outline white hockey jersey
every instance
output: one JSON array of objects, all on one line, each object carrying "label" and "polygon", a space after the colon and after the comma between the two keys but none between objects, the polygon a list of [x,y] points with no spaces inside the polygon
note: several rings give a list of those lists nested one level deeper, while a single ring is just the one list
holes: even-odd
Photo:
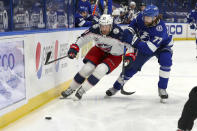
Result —
[{"label": "white hockey jersey", "polygon": [[98,24],[96,24],[91,27],[85,32],[80,36],[76,42],[76,44],[80,47],[81,47],[85,44],[93,40],[95,43],[95,45],[105,52],[109,53],[116,56],[122,55],[124,52],[124,45],[128,46],[122,42],[123,30],[118,26],[114,24],[110,33],[108,34],[110,35],[103,35],[100,33],[100,29]]}]

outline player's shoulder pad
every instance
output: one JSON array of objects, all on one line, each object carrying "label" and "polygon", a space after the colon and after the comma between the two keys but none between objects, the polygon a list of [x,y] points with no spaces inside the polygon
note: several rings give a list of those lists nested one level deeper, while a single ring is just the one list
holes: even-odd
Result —
[{"label": "player's shoulder pad", "polygon": [[95,24],[91,27],[94,29],[95,29],[99,28],[99,24]]},{"label": "player's shoulder pad", "polygon": [[136,17],[136,19],[142,19],[143,17],[142,12],[139,12]]},{"label": "player's shoulder pad", "polygon": [[163,36],[163,34],[167,33],[167,28],[164,22],[165,21],[160,20],[162,21],[158,22],[160,23],[155,26],[156,34],[159,36]]},{"label": "player's shoulder pad", "polygon": [[115,24],[114,23],[112,31],[114,35],[115,35],[119,34],[123,32],[122,28]]},{"label": "player's shoulder pad", "polygon": [[97,34],[99,34],[100,30],[99,32],[99,24],[95,24],[93,25],[89,28],[90,33],[91,32]]}]

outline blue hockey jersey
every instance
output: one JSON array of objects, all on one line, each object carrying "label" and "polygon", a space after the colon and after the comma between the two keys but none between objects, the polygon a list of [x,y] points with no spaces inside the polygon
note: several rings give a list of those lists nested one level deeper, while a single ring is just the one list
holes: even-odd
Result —
[{"label": "blue hockey jersey", "polygon": [[131,44],[132,44],[132,42],[133,38],[137,36],[140,40],[138,43],[133,45],[136,48],[141,52],[145,54],[152,55],[158,48],[163,47],[172,47],[172,36],[169,36],[167,32],[167,29],[165,24],[161,19],[155,26],[147,27],[144,23],[142,13],[140,13],[134,20],[133,19],[127,29],[124,30],[123,41],[124,42]]},{"label": "blue hockey jersey", "polygon": [[187,18],[187,22],[191,24],[197,24],[197,10],[193,9],[195,10],[193,10],[188,14]]},{"label": "blue hockey jersey", "polygon": [[80,9],[81,6],[89,8],[88,9],[88,13],[91,14],[92,14],[91,5],[89,1],[87,0],[85,2],[81,0],[78,1],[77,9]]},{"label": "blue hockey jersey", "polygon": [[93,23],[89,17],[85,18],[78,13],[76,13],[75,16],[75,27],[89,27],[93,25]]}]

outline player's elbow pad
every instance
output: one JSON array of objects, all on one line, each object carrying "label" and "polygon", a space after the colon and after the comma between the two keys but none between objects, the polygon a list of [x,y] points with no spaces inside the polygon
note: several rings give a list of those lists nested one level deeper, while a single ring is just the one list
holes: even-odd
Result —
[{"label": "player's elbow pad", "polygon": [[93,25],[93,23],[89,21],[85,23],[85,27],[89,27]]},{"label": "player's elbow pad", "polygon": [[132,43],[132,40],[134,35],[127,29],[125,29],[123,34],[123,38],[122,41],[127,43],[130,44]]}]

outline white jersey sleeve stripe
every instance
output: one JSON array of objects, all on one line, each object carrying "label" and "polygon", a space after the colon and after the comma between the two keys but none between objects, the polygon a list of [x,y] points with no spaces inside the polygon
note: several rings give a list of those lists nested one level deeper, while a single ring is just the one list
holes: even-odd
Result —
[{"label": "white jersey sleeve stripe", "polygon": [[173,46],[173,37],[172,39],[168,45],[168,46],[172,47],[170,46]]},{"label": "white jersey sleeve stripe", "polygon": [[149,48],[152,52],[154,52],[158,49],[157,48],[152,42],[148,41],[146,42]]},{"label": "white jersey sleeve stripe", "polygon": [[163,78],[169,78],[170,74],[170,73],[171,72],[167,71],[160,70],[159,72],[159,76]]},{"label": "white jersey sleeve stripe", "polygon": [[126,28],[134,35],[136,34],[133,28],[131,27]]},{"label": "white jersey sleeve stripe", "polygon": [[82,21],[78,24],[79,27],[80,25],[80,27],[84,25],[86,21],[84,20]]}]

